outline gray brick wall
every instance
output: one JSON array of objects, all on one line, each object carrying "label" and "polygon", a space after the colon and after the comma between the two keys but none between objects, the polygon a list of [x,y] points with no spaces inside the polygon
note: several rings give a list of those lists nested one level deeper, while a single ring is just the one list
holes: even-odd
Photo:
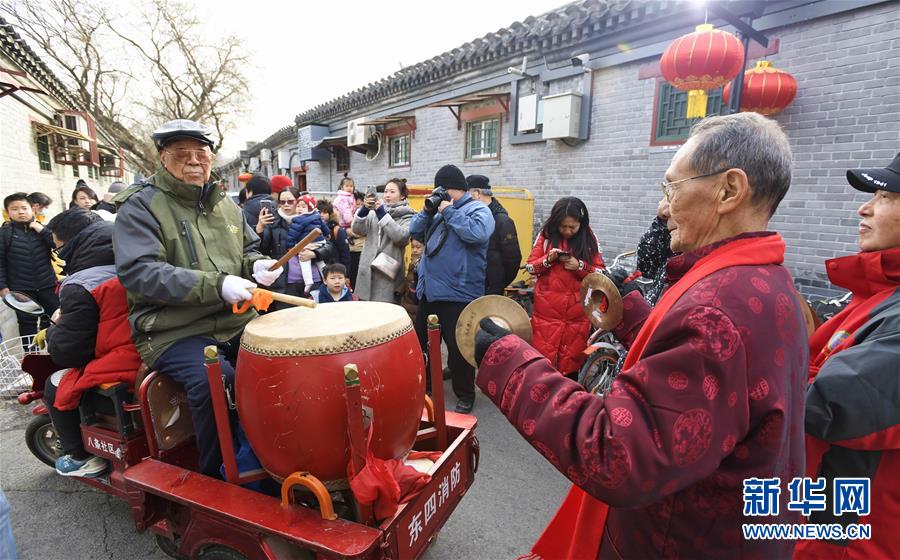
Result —
[{"label": "gray brick wall", "polygon": [[[769,58],[775,66],[788,70],[798,79],[799,93],[792,106],[776,117],[789,136],[795,156],[793,186],[772,221],[771,228],[780,231],[788,243],[787,263],[805,294],[831,294],[823,266],[824,259],[856,251],[856,210],[867,196],[850,190],[844,177],[847,168],[885,166],[900,149],[900,13],[893,2],[770,31],[769,38],[780,38],[780,52]],[[564,195],[578,196],[586,202],[604,254],[611,255],[634,247],[653,215],[660,196],[658,184],[676,148],[650,146],[655,79],[638,80],[638,70],[647,60],[594,71],[591,139],[573,148],[557,141],[511,146],[508,141],[508,123],[503,122],[500,162],[463,163],[464,130],[457,130],[455,119],[446,108],[419,109],[415,112],[417,128],[412,144],[412,164],[409,168],[389,169],[386,151],[372,163],[353,151],[350,174],[360,187],[399,175],[416,184],[430,184],[437,169],[446,162],[460,165],[466,174],[481,173],[491,177],[493,184],[528,188],[535,197],[535,219],[542,222],[555,200]],[[322,165],[310,163],[308,183],[310,190],[335,190],[339,179],[332,160]]]}]

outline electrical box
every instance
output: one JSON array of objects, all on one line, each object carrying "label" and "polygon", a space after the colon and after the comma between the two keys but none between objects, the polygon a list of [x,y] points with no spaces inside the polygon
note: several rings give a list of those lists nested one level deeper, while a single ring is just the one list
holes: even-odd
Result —
[{"label": "electrical box", "polygon": [[543,97],[543,139],[549,139],[578,138],[581,118],[581,94],[573,92],[566,92]]},{"label": "electrical box", "polygon": [[[313,124],[299,128],[297,132],[298,140],[298,147],[299,159],[302,161],[321,161],[328,160],[330,156],[330,152],[326,149],[314,147],[324,138],[328,136],[329,132],[329,127],[322,125]],[[288,167],[287,162],[285,162],[284,168]]]},{"label": "electrical box", "polygon": [[537,95],[534,94],[520,97],[518,101],[517,132],[522,132],[535,130],[537,126]]},{"label": "electrical box", "polygon": [[374,126],[364,126],[360,124],[365,122],[365,118],[350,120],[347,125],[347,146],[356,146],[368,144],[370,138],[374,133]]}]

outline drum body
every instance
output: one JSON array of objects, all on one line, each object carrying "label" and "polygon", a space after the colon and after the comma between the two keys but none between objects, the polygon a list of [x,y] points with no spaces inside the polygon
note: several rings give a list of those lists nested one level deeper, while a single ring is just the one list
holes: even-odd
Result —
[{"label": "drum body", "polygon": [[309,472],[324,482],[336,482],[346,480],[349,458],[349,447],[343,366],[353,363],[358,366],[366,427],[374,421],[370,449],[377,458],[391,459],[404,457],[414,443],[424,405],[425,367],[421,350],[406,311],[400,306],[374,302],[342,302],[318,306],[314,309],[294,308],[267,314],[251,321],[245,329],[237,362],[236,393],[239,418],[250,443],[264,468],[279,481],[296,471]]}]

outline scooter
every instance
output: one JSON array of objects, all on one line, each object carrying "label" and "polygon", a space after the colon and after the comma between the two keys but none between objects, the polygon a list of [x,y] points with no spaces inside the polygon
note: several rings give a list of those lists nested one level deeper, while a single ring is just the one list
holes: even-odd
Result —
[{"label": "scooter", "polygon": [[[55,429],[51,421],[46,406],[42,401],[30,410],[34,417],[27,425],[25,435],[27,447],[38,459],[51,467],[55,466],[56,459],[62,454],[62,449]],[[42,399],[45,380],[57,369],[32,341],[28,342],[22,362],[22,369],[32,374],[32,382],[30,391],[18,395],[18,402],[23,405]],[[52,325],[55,319],[48,316],[40,304],[21,292],[11,291],[2,298],[4,304],[18,312],[49,320]],[[43,359],[33,359],[32,356],[39,356]]]}]

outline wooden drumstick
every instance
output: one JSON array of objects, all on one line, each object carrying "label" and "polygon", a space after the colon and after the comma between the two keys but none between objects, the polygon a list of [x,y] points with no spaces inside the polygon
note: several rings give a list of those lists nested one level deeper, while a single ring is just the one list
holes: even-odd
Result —
[{"label": "wooden drumstick", "polygon": [[265,290],[261,288],[252,288],[250,292],[263,291],[267,291],[274,301],[285,303],[292,305],[313,308],[317,307],[317,303],[313,300],[284,294],[272,291]]},{"label": "wooden drumstick", "polygon": [[315,228],[301,240],[282,257],[275,262],[268,270],[273,271],[283,266],[292,258],[304,250],[306,246],[315,240],[318,236],[323,235],[319,228]]}]

